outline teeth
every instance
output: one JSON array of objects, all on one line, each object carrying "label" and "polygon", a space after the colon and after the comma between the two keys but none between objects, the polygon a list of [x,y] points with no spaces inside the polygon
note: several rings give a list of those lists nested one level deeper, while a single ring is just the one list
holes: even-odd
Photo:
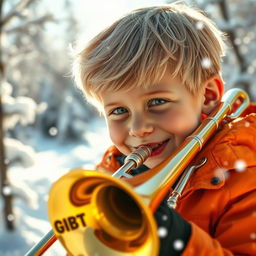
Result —
[{"label": "teeth", "polygon": [[151,146],[152,149],[154,149],[160,146],[162,144],[158,144]]},{"label": "teeth", "polygon": [[[152,145],[144,145],[149,147],[153,150],[157,148],[162,145],[162,144],[166,142],[165,140],[164,142]],[[134,148],[136,149],[139,147]]]}]

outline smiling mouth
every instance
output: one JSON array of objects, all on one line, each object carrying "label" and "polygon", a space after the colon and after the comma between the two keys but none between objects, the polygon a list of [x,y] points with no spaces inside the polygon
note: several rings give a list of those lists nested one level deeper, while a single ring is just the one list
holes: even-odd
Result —
[{"label": "smiling mouth", "polygon": [[[168,139],[164,141],[159,143],[152,143],[140,145],[141,146],[146,146],[151,148],[152,150],[150,157],[156,156],[161,154],[164,150],[166,146],[170,139]],[[136,147],[136,149],[138,148],[140,147]]]}]

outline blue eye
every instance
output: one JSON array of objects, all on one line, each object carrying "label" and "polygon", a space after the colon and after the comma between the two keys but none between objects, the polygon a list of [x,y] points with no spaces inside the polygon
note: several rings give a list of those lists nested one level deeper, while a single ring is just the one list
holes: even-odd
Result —
[{"label": "blue eye", "polygon": [[148,106],[156,106],[161,105],[167,102],[167,100],[160,98],[154,98],[156,99],[151,99],[148,104]]},{"label": "blue eye", "polygon": [[125,108],[121,107],[119,107],[115,108],[112,112],[111,110],[111,114],[117,115],[121,115],[128,112]]}]

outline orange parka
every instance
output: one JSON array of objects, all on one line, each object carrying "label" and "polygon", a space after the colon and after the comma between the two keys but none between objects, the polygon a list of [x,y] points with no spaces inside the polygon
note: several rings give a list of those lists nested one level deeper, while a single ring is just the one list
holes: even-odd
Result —
[{"label": "orange parka", "polygon": [[[195,163],[203,157],[208,159],[205,165],[199,169],[193,174],[186,186],[177,206],[176,211],[180,213],[183,218],[191,224],[192,229],[191,236],[185,249],[182,254],[184,256],[218,256],[244,255],[256,256],[256,114],[253,113],[227,124],[211,139],[193,161]],[[119,163],[115,159],[115,154],[121,154],[113,145],[105,154],[98,168],[113,172],[119,167]]]}]

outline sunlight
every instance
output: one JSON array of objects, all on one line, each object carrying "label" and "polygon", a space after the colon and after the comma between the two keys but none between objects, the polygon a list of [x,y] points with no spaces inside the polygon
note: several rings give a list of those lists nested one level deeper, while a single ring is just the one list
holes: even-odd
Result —
[{"label": "sunlight", "polygon": [[165,4],[165,0],[140,0],[134,1],[124,0],[94,1],[82,0],[74,1],[74,9],[77,16],[77,19],[79,23],[79,28],[81,32],[81,40],[88,40],[94,36],[107,26],[113,23],[117,19],[126,13],[134,9],[145,6],[159,4]]}]

